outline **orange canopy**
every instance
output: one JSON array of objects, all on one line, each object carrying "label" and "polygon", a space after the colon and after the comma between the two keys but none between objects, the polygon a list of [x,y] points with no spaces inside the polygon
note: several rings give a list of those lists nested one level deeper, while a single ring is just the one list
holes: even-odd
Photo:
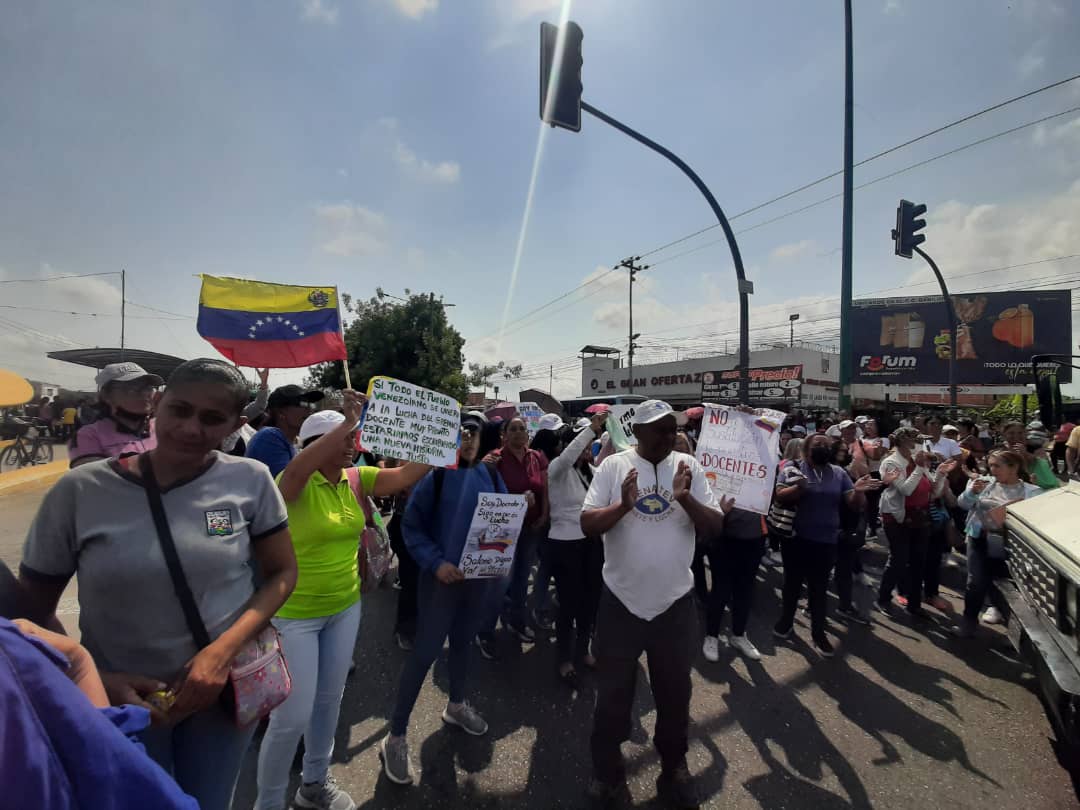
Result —
[{"label": "orange canopy", "polygon": [[21,376],[10,371],[0,369],[0,407],[11,407],[24,404],[32,399],[34,394],[31,384]]}]

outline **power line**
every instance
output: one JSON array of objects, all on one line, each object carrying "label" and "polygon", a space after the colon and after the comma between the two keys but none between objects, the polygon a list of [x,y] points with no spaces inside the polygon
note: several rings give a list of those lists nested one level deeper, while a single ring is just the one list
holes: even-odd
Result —
[{"label": "power line", "polygon": [[194,316],[169,311],[142,304],[127,299],[126,303],[133,306],[150,311],[172,316],[178,319],[189,320],[197,320]]},{"label": "power line", "polygon": [[26,279],[6,279],[0,280],[0,284],[21,283],[41,283],[69,279],[86,278],[113,275],[120,275],[120,271],[103,272],[84,274],[71,274],[47,277]]},{"label": "power line", "polygon": [[[31,307],[19,305],[0,305],[0,308],[21,311],[36,312],[76,316],[99,317],[121,317],[120,313],[105,313],[74,311]],[[126,319],[164,320],[155,316],[138,316],[126,315]],[[172,320],[180,320],[180,318],[175,318]]]},{"label": "power line", "polygon": [[[854,164],[854,167],[858,167],[957,126],[975,119],[983,115],[1003,108],[1013,103],[1026,99],[1068,83],[1080,77],[1080,73],[993,105],[934,129],[916,137],[877,153]],[[754,212],[821,184],[842,174],[841,169],[729,217],[730,221]],[[640,259],[649,256],[720,226],[715,223],[652,250],[640,254]]]}]

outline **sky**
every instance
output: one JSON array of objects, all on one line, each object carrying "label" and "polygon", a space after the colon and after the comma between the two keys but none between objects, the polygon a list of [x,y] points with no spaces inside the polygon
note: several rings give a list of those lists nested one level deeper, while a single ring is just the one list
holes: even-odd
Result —
[{"label": "sky", "polygon": [[[789,314],[800,313],[796,338],[835,344],[840,280],[841,208],[840,193],[838,177],[742,217],[739,213],[842,168],[843,104],[843,5],[781,0],[759,3],[621,0],[447,0],[261,0],[118,3],[42,2],[6,5],[0,25],[0,367],[72,387],[92,388],[91,371],[44,358],[46,350],[119,344],[120,269],[127,270],[127,345],[189,357],[216,354],[194,331],[200,273],[337,287],[355,297],[410,291],[442,295],[470,361],[524,364],[524,379],[499,383],[503,396],[532,385],[567,397],[581,393],[577,352],[585,343],[627,348],[627,276],[609,270],[626,256],[647,254],[635,289],[634,330],[642,334],[637,364],[736,349],[737,297],[730,254],[716,227],[653,254],[654,249],[716,224],[703,198],[673,165],[587,114],[580,133],[543,127],[538,118],[538,24],[567,14],[584,28],[583,98],[674,151],[696,169],[731,218],[755,293],[751,299],[751,345],[787,340]],[[894,256],[889,234],[901,196],[928,205],[926,245],[955,291],[1080,287],[1080,79],[921,141],[856,169],[854,212],[855,296],[936,293],[928,269]],[[1080,7],[1065,0],[854,0],[855,158],[860,160],[998,102],[1080,72]],[[914,164],[1047,116],[1057,116],[912,169]],[[303,371],[274,371],[271,384],[300,381]],[[74,274],[110,274],[77,279],[8,283]]]}]

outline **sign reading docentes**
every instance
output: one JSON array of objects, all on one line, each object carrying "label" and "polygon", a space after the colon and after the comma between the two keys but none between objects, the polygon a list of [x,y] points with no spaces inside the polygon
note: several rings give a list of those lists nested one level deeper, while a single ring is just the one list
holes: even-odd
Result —
[{"label": "sign reading docentes", "polygon": [[503,577],[510,575],[517,540],[523,525],[527,504],[525,496],[499,493],[480,493],[458,567],[467,579]]},{"label": "sign reading docentes", "polygon": [[[757,403],[785,403],[798,402],[801,396],[803,379],[803,366],[799,364],[792,365],[751,368],[748,372],[748,404]],[[702,393],[701,397],[703,402],[739,402],[739,369],[728,370],[704,373],[702,377]]]},{"label": "sign reading docentes", "polygon": [[362,449],[380,455],[443,467],[456,466],[460,432],[460,405],[452,397],[393,378],[378,376],[371,379],[367,394],[368,400],[360,426],[360,441]]},{"label": "sign reading docentes", "polygon": [[767,514],[772,498],[779,452],[780,427],[785,416],[782,412],[769,409],[758,409],[752,413],[741,412],[727,406],[708,404],[704,415],[696,455],[716,496],[733,497],[738,508],[764,515]]},{"label": "sign reading docentes", "polygon": [[[1007,385],[1033,383],[1031,357],[1036,354],[1071,354],[1071,290],[1020,290],[1001,292],[973,293],[951,296],[956,315],[956,384]],[[853,339],[852,382],[912,385],[944,385],[948,383],[952,328],[941,296],[854,300],[851,317]],[[1071,368],[1056,369],[1060,382],[1071,381]]]}]

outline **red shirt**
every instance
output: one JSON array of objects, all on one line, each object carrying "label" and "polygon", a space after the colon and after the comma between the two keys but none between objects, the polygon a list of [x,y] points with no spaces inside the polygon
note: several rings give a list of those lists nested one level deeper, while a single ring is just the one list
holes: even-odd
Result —
[{"label": "red shirt", "polygon": [[521,461],[511,452],[504,449],[496,453],[498,461],[498,470],[507,488],[507,492],[513,494],[522,494],[531,490],[535,496],[535,503],[526,513],[525,525],[530,526],[536,523],[543,511],[546,494],[546,471],[548,464],[546,457],[537,450],[527,449]]},{"label": "red shirt", "polygon": [[[913,510],[920,510],[924,511],[929,509],[932,489],[932,484],[929,478],[924,475],[919,481],[915,490],[905,498],[905,510],[909,512]],[[907,475],[910,476],[914,471],[914,464],[908,466]]]}]

